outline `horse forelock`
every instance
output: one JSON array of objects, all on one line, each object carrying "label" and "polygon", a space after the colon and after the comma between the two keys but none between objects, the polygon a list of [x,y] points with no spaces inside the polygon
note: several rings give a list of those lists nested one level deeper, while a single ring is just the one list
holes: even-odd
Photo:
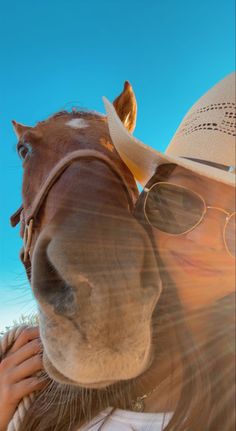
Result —
[{"label": "horse forelock", "polygon": [[96,119],[97,120],[106,121],[106,116],[96,111],[88,110],[85,108],[80,108],[74,107],[70,110],[72,111],[66,110],[62,110],[55,113],[51,115],[47,118],[44,120],[38,122],[37,125],[45,124],[51,121],[55,120],[60,119],[63,117],[66,119],[81,118],[87,120],[92,120]]}]

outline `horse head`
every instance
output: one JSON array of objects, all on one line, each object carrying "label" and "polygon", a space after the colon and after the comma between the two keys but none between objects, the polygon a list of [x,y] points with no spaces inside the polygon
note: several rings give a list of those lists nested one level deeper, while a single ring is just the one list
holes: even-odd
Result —
[{"label": "horse head", "polygon": [[[18,152],[23,161],[24,172],[23,183],[23,207],[11,218],[14,225],[21,219],[21,235],[25,237],[25,247],[22,258],[27,269],[33,292],[38,302],[40,331],[44,347],[44,363],[49,375],[57,381],[87,388],[104,388],[114,383],[134,379],[148,368],[152,359],[152,314],[160,294],[160,281],[155,255],[149,233],[132,213],[138,194],[134,178],[115,150],[110,137],[106,117],[98,113],[74,110],[60,112],[32,127],[13,122],[15,131],[19,140],[17,146]],[[114,102],[115,109],[127,128],[133,132],[136,119],[136,100],[130,84],[126,82],[122,93]]]}]

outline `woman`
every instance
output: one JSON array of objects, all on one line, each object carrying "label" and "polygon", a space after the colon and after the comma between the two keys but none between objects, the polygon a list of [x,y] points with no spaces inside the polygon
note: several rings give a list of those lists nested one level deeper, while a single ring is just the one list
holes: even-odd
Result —
[{"label": "woman", "polygon": [[[158,253],[163,282],[163,291],[154,315],[159,332],[164,337],[159,341],[164,343],[168,338],[169,328],[173,329],[176,336],[172,346],[172,354],[179,359],[175,369],[181,378],[165,392],[174,394],[172,409],[175,413],[165,430],[204,430],[211,431],[235,429],[235,365],[235,334],[234,330],[235,308],[234,292],[235,288],[235,218],[235,74],[233,73],[220,82],[203,96],[189,111],[180,125],[165,154],[160,153],[148,147],[132,137],[123,126],[110,103],[105,100],[107,110],[110,133],[115,147],[134,175],[144,187],[136,207],[135,216],[152,226]],[[146,397],[146,411],[154,411],[163,396],[157,389],[151,405]]]},{"label": "woman", "polygon": [[[106,416],[104,422],[98,417],[82,429],[94,431],[101,429],[105,431],[129,430],[202,431],[234,431],[234,361],[233,330],[234,303],[232,296],[234,290],[235,244],[232,240],[235,230],[234,175],[231,168],[234,162],[234,131],[231,118],[235,92],[232,87],[235,77],[231,75],[207,93],[191,110],[178,130],[165,155],[157,152],[137,141],[123,127],[110,104],[106,102],[111,137],[119,153],[135,176],[145,187],[137,203],[135,215],[146,228],[152,225],[158,256],[158,261],[163,281],[163,291],[153,315],[153,342],[156,359],[144,377],[130,407],[134,412],[118,410]],[[168,421],[160,422],[160,412],[171,412]],[[138,408],[145,413],[137,413]]]}]

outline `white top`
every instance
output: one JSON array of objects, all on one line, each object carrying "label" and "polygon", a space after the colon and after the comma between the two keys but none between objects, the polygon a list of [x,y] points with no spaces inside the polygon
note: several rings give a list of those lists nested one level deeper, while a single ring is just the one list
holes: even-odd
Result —
[{"label": "white top", "polygon": [[[112,408],[110,407],[105,410],[99,413],[92,421],[78,429],[81,431],[146,431],[161,431],[168,423],[171,418],[172,413],[140,413],[118,409],[115,410],[108,419],[105,420],[106,416],[111,412]],[[104,425],[102,426],[103,421]]]}]

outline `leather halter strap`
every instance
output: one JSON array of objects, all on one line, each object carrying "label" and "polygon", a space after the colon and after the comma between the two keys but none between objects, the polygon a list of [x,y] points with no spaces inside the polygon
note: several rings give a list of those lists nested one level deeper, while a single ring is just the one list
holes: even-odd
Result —
[{"label": "leather halter strap", "polygon": [[11,216],[10,220],[13,227],[21,221],[21,231],[23,235],[24,245],[24,255],[23,260],[25,264],[30,258],[30,251],[33,233],[33,229],[34,221],[49,191],[61,175],[70,165],[73,162],[80,159],[95,159],[103,162],[109,166],[111,170],[115,173],[122,182],[123,186],[125,189],[128,199],[130,210],[132,210],[134,205],[134,196],[131,191],[120,170],[107,156],[95,150],[77,150],[70,153],[57,163],[38,192],[29,208],[25,209],[23,205]]}]

